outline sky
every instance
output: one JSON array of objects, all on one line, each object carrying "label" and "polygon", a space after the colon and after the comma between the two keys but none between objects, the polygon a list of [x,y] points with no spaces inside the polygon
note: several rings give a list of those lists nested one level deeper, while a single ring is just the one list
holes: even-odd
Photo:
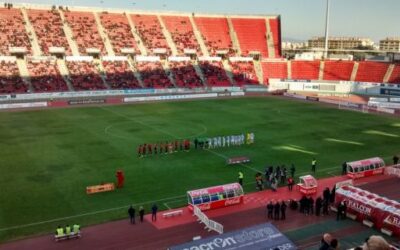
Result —
[{"label": "sky", "polygon": [[[108,0],[87,0],[83,1],[73,0],[9,0],[6,2],[17,3],[31,3],[52,5],[87,6],[135,10],[178,11],[186,12],[220,14],[259,14],[264,15],[277,14],[281,15],[283,41],[288,40],[306,40],[314,36],[324,36],[326,0],[222,0]],[[381,39],[388,37],[400,37],[400,0],[330,0],[331,11],[330,14],[330,36],[348,36],[365,37],[370,38],[377,42]]]}]

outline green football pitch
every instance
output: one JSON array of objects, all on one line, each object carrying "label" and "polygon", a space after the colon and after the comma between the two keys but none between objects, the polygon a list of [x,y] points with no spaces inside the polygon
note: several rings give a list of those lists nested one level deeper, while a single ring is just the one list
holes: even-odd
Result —
[{"label": "green football pitch", "polygon": [[[267,165],[296,164],[296,176],[309,173],[312,157],[318,159],[317,177],[341,174],[341,162],[381,156],[389,163],[393,154],[399,152],[400,120],[396,118],[341,110],[316,104],[276,97],[153,103],[116,106],[88,107],[0,113],[0,242],[30,235],[53,232],[57,225],[79,223],[84,226],[126,217],[128,204],[143,205],[147,211],[154,201],[162,209],[186,205],[186,191],[209,186],[235,182],[239,169],[244,172],[245,192],[255,191],[254,174],[258,170],[263,172]],[[136,147],[143,143],[164,141],[180,138],[189,138],[239,134],[245,132],[255,132],[255,144],[210,150],[194,150],[166,155],[137,158]],[[85,193],[86,186],[115,181],[115,173],[118,168],[125,171],[125,188],[116,191],[89,195]],[[226,157],[248,156],[252,162],[244,165],[226,166]]]}]

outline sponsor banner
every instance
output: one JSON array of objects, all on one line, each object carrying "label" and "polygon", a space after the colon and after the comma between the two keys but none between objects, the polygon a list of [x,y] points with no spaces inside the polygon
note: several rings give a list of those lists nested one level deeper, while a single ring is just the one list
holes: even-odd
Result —
[{"label": "sponsor banner", "polygon": [[263,88],[262,88],[246,87],[245,90],[247,92],[269,92],[269,89],[265,87]]},{"label": "sponsor banner", "polygon": [[232,91],[231,96],[243,96],[246,94],[242,91],[240,92],[233,92]]},{"label": "sponsor banner", "polygon": [[274,226],[270,223],[266,223],[254,226],[207,238],[186,243],[168,248],[171,250],[201,250],[208,249],[212,250],[235,249],[272,249],[293,250],[297,248],[292,241],[291,241]]},{"label": "sponsor banner", "polygon": [[353,186],[353,180],[351,179],[347,180],[339,182],[338,181],[335,185],[336,190],[337,189],[344,186]]},{"label": "sponsor banner", "polygon": [[239,87],[213,87],[212,86],[211,91],[216,92],[228,91],[232,92],[241,91],[243,90]]},{"label": "sponsor banner", "polygon": [[379,107],[378,106],[377,111],[385,113],[394,114],[395,112],[395,110],[393,109],[391,109]]},{"label": "sponsor banner", "polygon": [[170,100],[190,99],[195,98],[204,98],[217,97],[217,93],[206,93],[204,94],[193,94],[175,95],[157,96],[153,96],[133,97],[128,97],[124,98],[124,102],[140,102],[151,101]]},{"label": "sponsor banner", "polygon": [[81,100],[74,100],[68,101],[68,104],[71,105],[75,105],[92,104],[98,104],[105,103],[105,100],[103,99],[83,99]]},{"label": "sponsor banner", "polygon": [[380,94],[385,95],[389,95],[400,96],[400,89],[393,89],[385,88],[381,88],[380,90]]},{"label": "sponsor banner", "polygon": [[27,108],[43,107],[47,107],[47,102],[35,102],[31,103],[16,103],[4,104],[0,104],[0,109],[10,109]]},{"label": "sponsor banner", "polygon": [[218,93],[218,97],[227,97],[231,96],[231,93],[229,92],[220,92],[222,93]]},{"label": "sponsor banner", "polygon": [[317,97],[310,96],[306,96],[306,100],[313,101],[319,101],[319,98]]},{"label": "sponsor banner", "polygon": [[0,100],[10,99],[10,96],[8,95],[0,95]]},{"label": "sponsor banner", "polygon": [[388,102],[388,98],[383,98],[371,97],[370,96],[369,101],[376,102]]},{"label": "sponsor banner", "polygon": [[288,93],[284,93],[284,96],[295,98],[300,99],[304,99],[305,101],[306,97],[306,96],[296,94]]},{"label": "sponsor banner", "polygon": [[392,102],[400,102],[400,98],[390,98],[389,101]]}]

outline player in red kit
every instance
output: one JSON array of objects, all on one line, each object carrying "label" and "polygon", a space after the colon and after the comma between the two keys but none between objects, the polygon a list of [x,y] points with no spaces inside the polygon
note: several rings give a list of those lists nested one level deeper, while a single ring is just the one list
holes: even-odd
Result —
[{"label": "player in red kit", "polygon": [[122,170],[118,170],[116,173],[117,181],[117,188],[122,188],[124,185],[124,174]]}]

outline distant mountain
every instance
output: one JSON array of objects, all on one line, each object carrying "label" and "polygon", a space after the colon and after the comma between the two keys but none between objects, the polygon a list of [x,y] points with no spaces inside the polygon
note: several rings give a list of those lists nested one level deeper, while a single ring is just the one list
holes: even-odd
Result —
[{"label": "distant mountain", "polygon": [[297,43],[305,42],[304,40],[292,38],[290,37],[282,37],[282,41],[284,42],[288,42]]}]

